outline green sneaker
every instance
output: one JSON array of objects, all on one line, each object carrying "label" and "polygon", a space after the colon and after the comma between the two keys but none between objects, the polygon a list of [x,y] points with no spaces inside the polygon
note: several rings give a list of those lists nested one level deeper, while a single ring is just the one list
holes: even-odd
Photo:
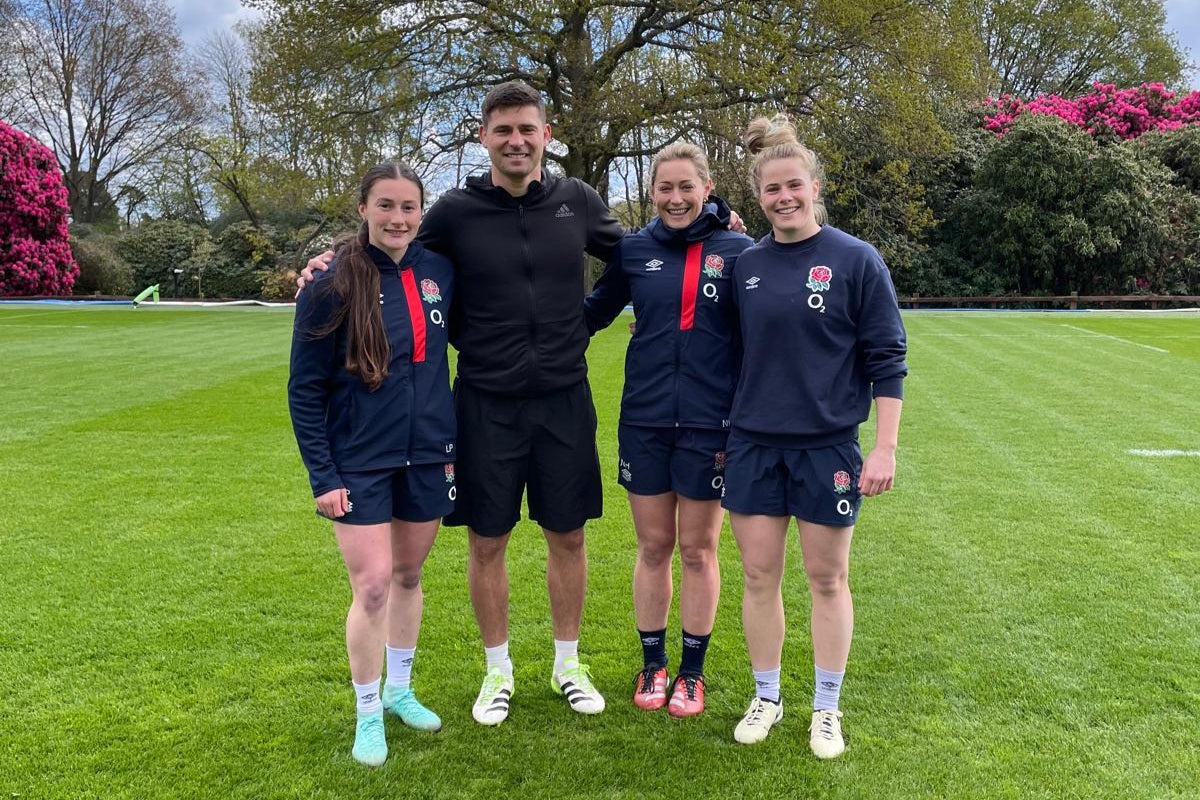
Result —
[{"label": "green sneaker", "polygon": [[405,725],[418,730],[434,732],[439,731],[442,726],[442,722],[438,715],[419,702],[411,688],[398,689],[385,684],[382,700],[383,705],[386,710],[400,718]]},{"label": "green sneaker", "polygon": [[582,714],[598,714],[605,709],[605,701],[591,681],[589,668],[585,665],[580,664],[577,658],[568,658],[565,662],[562,670],[552,674],[551,685],[555,691],[565,696],[572,709]]},{"label": "green sneaker", "polygon": [[354,759],[367,766],[376,767],[382,765],[386,761],[388,751],[384,729],[383,712],[378,712],[358,715],[357,720],[355,740],[352,751]]}]

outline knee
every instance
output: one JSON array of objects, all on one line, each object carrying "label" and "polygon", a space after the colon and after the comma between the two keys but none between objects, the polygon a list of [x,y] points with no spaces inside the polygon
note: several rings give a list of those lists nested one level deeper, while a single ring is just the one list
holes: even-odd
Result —
[{"label": "knee", "polygon": [[638,548],[638,556],[642,563],[647,567],[655,569],[660,568],[669,563],[673,555],[674,547],[674,542],[665,537],[659,538],[651,538],[639,537]]},{"label": "knee", "polygon": [[411,592],[419,588],[421,583],[421,578],[422,572],[420,567],[411,568],[407,567],[397,567],[393,573],[392,578],[393,585],[405,591]]},{"label": "knee", "polygon": [[706,573],[716,566],[717,560],[715,549],[703,546],[689,545],[681,545],[680,550],[681,565],[685,571],[697,573]]},{"label": "knee", "polygon": [[743,568],[744,580],[746,592],[750,593],[773,592],[779,589],[781,582],[782,570],[774,565],[757,564],[743,562]]},{"label": "knee", "polygon": [[378,614],[385,613],[390,589],[390,576],[373,575],[371,576],[364,576],[359,579],[354,589],[355,600],[368,616],[374,616]]},{"label": "knee", "polygon": [[503,562],[506,550],[507,541],[506,537],[493,538],[483,537],[473,535],[470,542],[469,554],[471,561],[479,565],[489,566],[499,562]]},{"label": "knee", "polygon": [[848,591],[848,570],[839,568],[824,570],[813,570],[808,573],[808,578],[811,594],[815,597],[834,597]]},{"label": "knee", "polygon": [[582,557],[585,552],[585,542],[582,529],[568,533],[549,533],[547,537],[549,552],[552,557],[570,559]]}]

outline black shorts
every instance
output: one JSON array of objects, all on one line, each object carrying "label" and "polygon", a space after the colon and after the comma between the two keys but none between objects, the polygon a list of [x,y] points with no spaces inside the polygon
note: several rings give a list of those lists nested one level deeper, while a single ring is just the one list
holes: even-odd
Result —
[{"label": "black shorts", "polygon": [[752,443],[741,438],[735,433],[730,434],[728,441],[726,477],[722,506],[731,512],[779,517],[793,516],[800,520],[833,527],[854,526],[861,503],[858,484],[863,462],[858,442],[854,440],[827,447],[802,450],[774,448]]},{"label": "black shorts", "polygon": [[724,480],[727,431],[692,428],[662,428],[620,424],[618,428],[618,482],[631,493],[642,495],[654,495],[672,491],[686,498],[696,500],[715,500],[720,498]]},{"label": "black shorts", "polygon": [[414,465],[404,468],[340,473],[352,507],[347,514],[332,521],[353,525],[370,525],[390,522],[393,518],[409,522],[423,522],[442,518],[453,508],[456,494],[455,463]]},{"label": "black shorts", "polygon": [[454,393],[458,427],[456,463],[458,494],[455,510],[445,518],[445,525],[467,525],[481,536],[500,536],[510,532],[520,518],[522,494],[528,486],[529,516],[543,528],[553,532],[570,532],[602,514],[602,489],[595,437],[597,418],[586,379],[575,386],[531,398],[500,395],[477,389],[462,381],[456,381]]}]

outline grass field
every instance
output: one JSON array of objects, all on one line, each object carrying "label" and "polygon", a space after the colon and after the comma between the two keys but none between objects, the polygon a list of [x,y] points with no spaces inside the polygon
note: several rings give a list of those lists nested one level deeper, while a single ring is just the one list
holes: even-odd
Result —
[{"label": "grass field", "polygon": [[[808,754],[806,729],[811,688],[806,589],[794,540],[786,588],[790,625],[783,672],[788,715],[761,746],[738,746],[730,734],[753,690],[740,629],[740,568],[732,537],[722,539],[724,591],[709,660],[708,711],[685,723],[634,710],[627,696],[639,659],[630,592],[633,538],[623,494],[609,478],[606,517],[589,528],[591,577],[582,646],[610,708],[595,719],[575,716],[547,685],[552,652],[541,537],[523,521],[510,548],[513,653],[517,680],[512,717],[496,730],[475,725],[469,713],[482,673],[482,656],[465,589],[465,533],[444,529],[426,567],[426,619],[415,674],[418,690],[447,723],[439,735],[417,734],[389,720],[390,760],[370,771],[349,759],[353,705],[341,634],[349,590],[328,525],[316,518],[286,416],[285,387],[291,311],[0,307],[0,481],[9,492],[0,516],[0,798],[556,798],[1196,798],[1200,778],[1200,315],[908,313],[911,356],[896,490],[864,504],[852,561],[858,627],[842,702],[851,748],[838,762],[819,763]],[[597,339],[589,353],[606,478],[614,472],[616,414],[626,329],[618,324]],[[678,658],[676,619],[669,649]]]}]

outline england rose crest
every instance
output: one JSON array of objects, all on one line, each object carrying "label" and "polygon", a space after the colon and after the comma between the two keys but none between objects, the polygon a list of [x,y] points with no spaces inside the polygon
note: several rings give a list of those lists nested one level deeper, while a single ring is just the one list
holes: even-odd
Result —
[{"label": "england rose crest", "polygon": [[444,465],[445,479],[446,483],[455,483],[455,467],[453,463],[448,463]]},{"label": "england rose crest", "polygon": [[704,275],[708,277],[719,278],[723,276],[724,259],[719,255],[711,254],[706,257],[703,269]]},{"label": "england rose crest", "polygon": [[723,472],[726,462],[726,452],[720,451],[715,453],[714,464],[714,471],[719,472]]},{"label": "england rose crest", "polygon": [[838,471],[833,475],[834,491],[839,494],[844,494],[850,491],[851,487],[851,477],[847,471]]},{"label": "england rose crest", "polygon": [[441,301],[440,289],[437,283],[431,279],[427,278],[421,280],[420,287],[422,294],[422,298],[425,302],[432,303],[437,303]]},{"label": "england rose crest", "polygon": [[815,292],[829,290],[832,276],[832,271],[826,266],[815,266],[810,269],[808,280],[806,285],[811,290]]}]

